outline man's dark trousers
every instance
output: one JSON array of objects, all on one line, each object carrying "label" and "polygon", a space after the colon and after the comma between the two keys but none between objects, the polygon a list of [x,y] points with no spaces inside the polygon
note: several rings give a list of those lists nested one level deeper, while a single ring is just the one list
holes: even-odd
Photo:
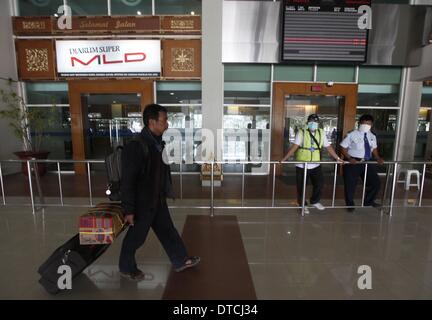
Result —
[{"label": "man's dark trousers", "polygon": [[[321,166],[315,167],[317,168],[307,170],[307,175],[306,184],[309,178],[312,183],[313,187],[313,191],[310,200],[311,204],[319,203],[323,186],[323,176]],[[296,167],[296,171],[297,193],[297,201],[299,206],[303,205],[302,204],[303,186],[304,172],[304,168]]]},{"label": "man's dark trousers", "polygon": [[136,251],[142,246],[146,239],[150,227],[152,228],[162,245],[175,268],[177,268],[183,265],[188,256],[184,243],[173,224],[165,199],[157,202],[156,208],[134,217],[134,226],[130,226],[123,242],[120,256],[119,267],[121,272],[133,272],[137,270],[137,266],[135,258]]},{"label": "man's dark trousers", "polygon": [[[344,179],[345,191],[345,201],[347,206],[354,206],[354,197],[357,183],[359,176],[363,182],[364,179],[365,164],[348,164],[343,166]],[[377,173],[376,165],[368,164],[368,168],[366,180],[366,186],[364,204],[366,206],[370,206],[375,200],[380,188],[380,181],[379,177]]]}]

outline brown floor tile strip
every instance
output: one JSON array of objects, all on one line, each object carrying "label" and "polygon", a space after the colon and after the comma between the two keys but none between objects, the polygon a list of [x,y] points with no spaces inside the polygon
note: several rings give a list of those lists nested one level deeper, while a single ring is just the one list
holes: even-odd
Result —
[{"label": "brown floor tile strip", "polygon": [[183,231],[183,238],[190,254],[201,256],[201,263],[196,267],[177,273],[173,269],[169,276],[163,296],[164,300],[185,300],[194,299],[205,300],[222,299],[257,300],[256,295],[237,219],[235,216],[219,216],[215,217],[192,215],[188,215]]}]

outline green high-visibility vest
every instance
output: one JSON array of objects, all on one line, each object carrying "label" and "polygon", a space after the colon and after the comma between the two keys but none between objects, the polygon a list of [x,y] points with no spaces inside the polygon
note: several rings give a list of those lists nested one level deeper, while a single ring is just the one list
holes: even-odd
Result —
[{"label": "green high-visibility vest", "polygon": [[297,150],[295,154],[296,161],[302,161],[306,162],[316,161],[320,161],[321,150],[323,146],[324,142],[324,133],[323,129],[317,129],[314,136],[319,144],[317,147],[317,145],[311,136],[309,130],[305,129],[301,129],[298,133],[303,135],[303,141]]}]

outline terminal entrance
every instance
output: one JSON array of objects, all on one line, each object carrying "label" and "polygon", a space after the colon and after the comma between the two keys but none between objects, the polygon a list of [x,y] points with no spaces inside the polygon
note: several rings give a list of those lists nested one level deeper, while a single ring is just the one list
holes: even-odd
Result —
[{"label": "terminal entrance", "polygon": [[[345,134],[354,128],[357,102],[357,85],[338,85],[328,86],[324,83],[274,83],[274,92],[272,122],[272,144],[271,148],[272,160],[279,160],[284,156],[295,139],[296,133],[305,126],[308,116],[315,113],[319,115],[320,119],[320,127],[324,132],[329,142],[338,150],[338,146]],[[294,173],[294,166],[283,166],[283,170],[277,169],[278,175],[290,175]],[[322,161],[334,161],[324,149],[322,155]]]},{"label": "terminal entrance", "polygon": [[[72,126],[73,160],[96,159],[102,159],[113,150],[116,146],[121,145],[131,139],[133,133],[140,132],[142,127],[142,113],[144,106],[153,102],[153,82],[140,80],[77,80],[68,82],[71,120]],[[76,173],[86,173],[85,164],[76,163],[75,168]]]},{"label": "terminal entrance", "polygon": [[120,94],[82,94],[81,98],[82,103],[85,128],[85,137],[87,149],[86,154],[88,159],[103,159],[119,145],[123,145],[129,141],[134,133],[139,133],[143,127],[142,122],[142,116],[140,102],[140,93]]}]

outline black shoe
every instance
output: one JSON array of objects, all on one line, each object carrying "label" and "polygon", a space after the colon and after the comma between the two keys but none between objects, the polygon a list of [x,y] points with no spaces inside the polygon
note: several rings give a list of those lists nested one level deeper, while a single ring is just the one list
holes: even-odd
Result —
[{"label": "black shoe", "polygon": [[374,202],[370,204],[372,205],[371,206],[375,208],[379,209],[383,206],[381,204]]},{"label": "black shoe", "polygon": [[132,272],[121,272],[120,270],[120,275],[123,277],[128,279],[132,281],[141,281],[146,279],[147,278],[145,273],[138,269],[136,271]]},{"label": "black shoe", "polygon": [[374,208],[380,209],[382,206],[382,205],[375,202],[373,202],[369,204],[364,204],[364,206],[370,206]]}]

